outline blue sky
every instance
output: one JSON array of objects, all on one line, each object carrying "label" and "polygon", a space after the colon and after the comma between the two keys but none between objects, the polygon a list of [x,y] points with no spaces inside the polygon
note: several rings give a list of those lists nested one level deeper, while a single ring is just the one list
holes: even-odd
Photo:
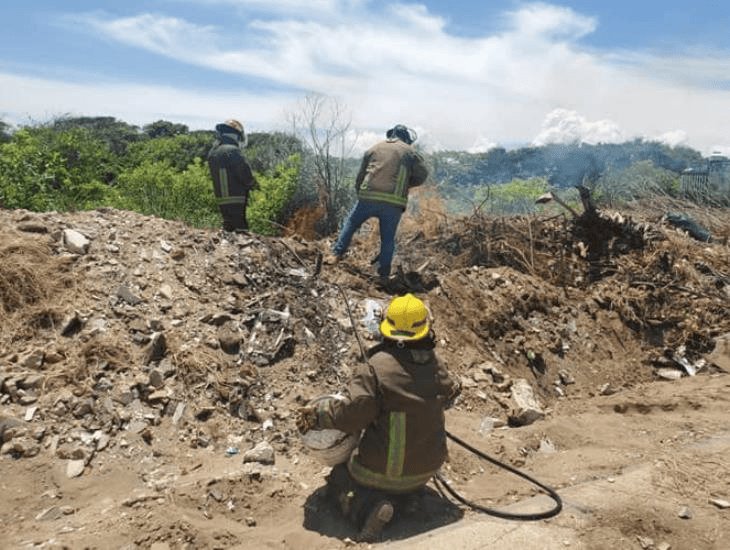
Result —
[{"label": "blue sky", "polygon": [[61,115],[113,116],[140,126],[161,118],[207,129],[224,118],[239,117],[250,130],[285,130],[307,94],[318,93],[336,98],[352,118],[351,137],[358,147],[366,146],[397,121],[416,127],[426,148],[484,150],[497,144],[510,146],[564,141],[615,142],[641,137],[692,146],[707,154],[715,150],[730,152],[730,3],[705,1],[605,1],[573,0],[560,2],[474,1],[389,2],[378,0],[128,0],[121,2],[4,0],[0,14],[0,119],[15,124],[45,121]]}]

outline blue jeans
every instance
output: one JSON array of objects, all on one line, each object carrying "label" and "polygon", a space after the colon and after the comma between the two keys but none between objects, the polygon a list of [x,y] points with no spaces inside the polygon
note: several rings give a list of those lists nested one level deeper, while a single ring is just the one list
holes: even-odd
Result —
[{"label": "blue jeans", "polygon": [[390,273],[392,260],[395,249],[395,237],[397,229],[403,210],[400,206],[368,201],[358,201],[348,215],[345,221],[338,239],[333,248],[334,255],[343,256],[347,250],[354,234],[367,219],[377,217],[379,221],[380,241],[381,239],[378,274],[382,277],[388,277]]}]

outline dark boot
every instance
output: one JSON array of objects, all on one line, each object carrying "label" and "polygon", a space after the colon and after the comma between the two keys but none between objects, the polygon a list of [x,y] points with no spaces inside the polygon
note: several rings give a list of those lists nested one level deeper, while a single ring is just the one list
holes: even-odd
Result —
[{"label": "dark boot", "polygon": [[394,507],[391,501],[387,500],[383,500],[374,505],[367,516],[358,536],[358,541],[363,542],[373,542],[378,539],[384,527],[392,520],[394,513]]}]

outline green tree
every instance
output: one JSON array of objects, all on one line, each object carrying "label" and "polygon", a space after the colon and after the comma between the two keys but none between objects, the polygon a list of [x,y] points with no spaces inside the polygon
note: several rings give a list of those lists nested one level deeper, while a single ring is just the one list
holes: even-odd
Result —
[{"label": "green tree", "polygon": [[256,175],[259,185],[259,189],[252,192],[249,202],[247,215],[252,231],[262,234],[273,235],[280,233],[280,226],[285,224],[288,212],[287,207],[295,194],[301,165],[301,155],[292,155],[267,173],[260,173]]},{"label": "green tree", "polygon": [[27,208],[33,210],[68,210],[90,208],[105,201],[109,188],[104,182],[104,176],[114,161],[114,157],[105,144],[98,141],[85,129],[77,128],[64,131],[56,131],[48,127],[24,128],[14,133],[10,141],[0,145],[0,202],[7,208]]},{"label": "green tree", "polygon": [[189,130],[186,125],[163,120],[158,120],[143,127],[143,132],[149,137],[153,139],[163,137],[170,137],[183,134],[187,134]]},{"label": "green tree", "polygon": [[0,143],[5,143],[11,140],[11,126],[7,123],[1,120],[0,121]]},{"label": "green tree", "polygon": [[195,132],[188,134],[184,134],[141,141],[130,146],[126,160],[127,166],[133,167],[152,162],[167,162],[175,170],[182,171],[197,158],[205,159],[212,144],[213,132]]},{"label": "green tree", "polygon": [[129,145],[142,140],[146,137],[137,126],[128,124],[113,117],[105,116],[97,117],[62,117],[53,121],[51,128],[59,132],[80,128],[85,129],[95,138],[106,144],[114,155],[121,156],[125,154]]}]

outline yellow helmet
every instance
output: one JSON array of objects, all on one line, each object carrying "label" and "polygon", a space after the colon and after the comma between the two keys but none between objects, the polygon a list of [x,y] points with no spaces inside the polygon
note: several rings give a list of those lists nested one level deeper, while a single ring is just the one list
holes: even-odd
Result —
[{"label": "yellow helmet", "polygon": [[393,299],[386,311],[385,318],[380,325],[380,332],[387,338],[403,341],[411,341],[421,339],[428,335],[430,327],[428,310],[423,302],[412,294],[409,293],[403,296]]},{"label": "yellow helmet", "polygon": [[224,124],[234,129],[242,135],[244,134],[244,129],[242,124],[237,120],[233,119],[228,119]]}]

